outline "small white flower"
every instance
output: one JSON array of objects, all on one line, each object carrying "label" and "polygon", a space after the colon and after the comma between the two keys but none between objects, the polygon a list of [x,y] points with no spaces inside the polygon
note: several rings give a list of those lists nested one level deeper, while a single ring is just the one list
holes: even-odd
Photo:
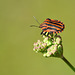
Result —
[{"label": "small white flower", "polygon": [[63,46],[59,45],[58,44],[58,48]]},{"label": "small white flower", "polygon": [[56,42],[58,45],[60,43],[61,39],[60,37],[57,37]]},{"label": "small white flower", "polygon": [[36,46],[39,44],[37,43],[32,44],[35,46]]},{"label": "small white flower", "polygon": [[51,56],[49,55],[51,54],[47,54],[47,57]]},{"label": "small white flower", "polygon": [[51,41],[48,41],[46,42],[48,47],[50,45],[52,44]]},{"label": "small white flower", "polygon": [[44,47],[47,46],[47,43],[42,43],[43,48]]},{"label": "small white flower", "polygon": [[52,53],[51,52],[47,52],[47,57],[49,57]]},{"label": "small white flower", "polygon": [[50,52],[54,54],[56,51],[57,50],[53,50]]},{"label": "small white flower", "polygon": [[45,38],[44,34],[43,37],[44,38]]},{"label": "small white flower", "polygon": [[[53,39],[52,39],[49,37],[43,36],[44,40],[41,42],[39,39],[36,44],[35,42],[34,44],[34,48],[33,49],[36,53],[41,52],[42,52],[44,57],[50,57],[51,55],[54,56],[52,55],[57,56],[58,53],[60,57],[63,51],[60,50],[62,50],[62,46],[60,42],[61,42],[61,38],[57,36],[53,37]],[[56,52],[57,52],[57,53],[56,54]],[[61,53],[60,54],[60,52],[61,52]]]},{"label": "small white flower", "polygon": [[46,50],[49,51],[50,51],[51,48],[50,47]]},{"label": "small white flower", "polygon": [[45,52],[43,55],[45,58],[47,56]]}]

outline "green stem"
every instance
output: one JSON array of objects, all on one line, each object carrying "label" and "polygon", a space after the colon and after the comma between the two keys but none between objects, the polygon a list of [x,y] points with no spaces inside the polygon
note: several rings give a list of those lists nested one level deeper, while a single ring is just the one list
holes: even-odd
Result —
[{"label": "green stem", "polygon": [[73,65],[63,56],[61,59],[73,70],[75,73],[75,69]]}]

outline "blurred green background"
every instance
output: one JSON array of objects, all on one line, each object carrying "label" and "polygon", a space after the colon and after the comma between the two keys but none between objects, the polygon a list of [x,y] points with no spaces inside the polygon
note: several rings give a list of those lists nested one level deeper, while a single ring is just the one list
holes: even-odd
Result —
[{"label": "blurred green background", "polygon": [[30,26],[31,25],[38,25],[38,24],[33,17],[34,15],[41,24],[46,18],[57,19],[65,23],[65,28],[63,32],[59,34],[62,36],[64,49],[64,55],[75,67],[75,0],[0,0],[0,75],[75,75],[75,74],[61,59],[57,58],[44,58],[41,53],[36,54],[33,50],[33,43],[37,41],[38,39],[42,40],[42,38],[40,34],[41,30],[41,29],[33,27],[32,29]]}]

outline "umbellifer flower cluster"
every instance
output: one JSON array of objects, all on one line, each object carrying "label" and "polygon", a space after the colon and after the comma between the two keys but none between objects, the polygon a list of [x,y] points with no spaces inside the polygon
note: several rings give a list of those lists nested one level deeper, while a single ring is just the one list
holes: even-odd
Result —
[{"label": "umbellifer flower cluster", "polygon": [[54,36],[56,35],[52,36],[49,36],[51,37],[45,36],[43,34],[43,41],[38,40],[35,44],[34,42],[34,46],[33,50],[37,53],[41,52],[42,54],[43,52],[43,56],[46,57],[62,57],[63,53],[63,51],[62,40],[60,36],[58,35]]}]

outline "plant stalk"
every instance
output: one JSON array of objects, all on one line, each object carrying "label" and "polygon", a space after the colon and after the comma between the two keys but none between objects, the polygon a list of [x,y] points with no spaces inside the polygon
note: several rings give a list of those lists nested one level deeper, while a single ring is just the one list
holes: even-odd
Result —
[{"label": "plant stalk", "polygon": [[73,70],[75,73],[75,67],[63,56],[61,59]]}]

